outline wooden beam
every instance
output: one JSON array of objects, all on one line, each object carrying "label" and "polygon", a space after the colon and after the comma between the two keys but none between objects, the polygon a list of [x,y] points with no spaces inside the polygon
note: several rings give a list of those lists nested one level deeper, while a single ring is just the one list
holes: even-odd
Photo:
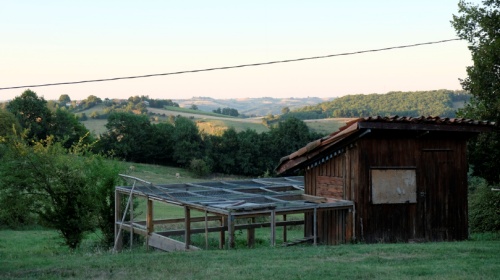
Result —
[{"label": "wooden beam", "polygon": [[234,216],[230,214],[228,217],[228,240],[228,245],[229,249],[231,249],[235,247],[235,218]]},{"label": "wooden beam", "polygon": [[313,233],[314,237],[313,244],[316,245],[317,245],[317,208],[314,208],[313,221]]},{"label": "wooden beam", "polygon": [[205,249],[208,250],[208,213],[209,212],[205,211]]},{"label": "wooden beam", "polygon": [[[255,228],[253,227],[247,229],[247,245],[249,248],[253,248],[255,244]],[[255,217],[251,217],[253,218],[250,218],[251,224],[255,223],[256,218]]]},{"label": "wooden beam", "polygon": [[117,251],[121,251],[123,246],[123,239],[120,230],[118,222],[123,222],[120,220],[121,212],[121,205],[122,201],[121,194],[117,191],[115,189],[115,221],[114,232],[115,238],[114,242],[115,246],[114,250]]},{"label": "wooden beam", "polygon": [[184,207],[185,211],[185,248],[186,250],[189,249],[190,241],[191,230],[190,213],[190,208],[187,206]]},{"label": "wooden beam", "polygon": [[[153,201],[148,198],[150,197],[147,197],[147,201],[146,218],[146,228],[147,232],[146,239],[146,244],[149,244],[148,240],[151,234],[154,230],[153,215]],[[146,247],[149,248],[149,246]]]},{"label": "wooden beam", "polygon": [[270,219],[271,219],[270,223],[271,231],[271,242],[270,242],[272,247],[274,247],[276,244],[276,215],[274,209],[272,212],[271,210],[271,215]]},{"label": "wooden beam", "polygon": [[222,218],[220,221],[220,226],[219,243],[219,249],[223,249],[225,245],[225,233],[226,227],[225,227],[227,223],[227,219],[226,217],[222,217]]},{"label": "wooden beam", "polygon": [[[252,228],[260,228],[271,227],[270,223],[257,223],[255,224],[242,224],[234,225],[234,230],[244,230]],[[164,236],[179,236],[184,234],[185,230],[181,229],[179,230],[171,230],[167,231],[155,232]],[[275,226],[300,225],[304,224],[304,220],[295,220],[291,221],[277,221]],[[217,227],[208,227],[208,232],[223,232],[229,229],[227,226],[222,225]],[[191,234],[197,234],[205,232],[205,228],[193,228],[190,230]],[[139,231],[136,227],[134,231]]]},{"label": "wooden beam", "polygon": [[[286,243],[287,241],[287,227],[285,224],[283,227],[283,242]],[[286,222],[287,217],[286,213],[284,216],[283,214],[283,221]]]},{"label": "wooden beam", "polygon": [[194,246],[186,246],[185,243],[163,236],[153,233],[152,233],[150,239],[149,237],[148,245],[156,248],[162,250],[171,252],[174,251],[195,250],[199,250],[199,248]]},{"label": "wooden beam", "polygon": [[122,223],[118,222],[115,224],[121,225],[122,230],[125,230],[131,232],[133,231],[134,233],[139,234],[145,236],[147,236],[147,230],[146,228],[138,227],[138,225],[134,223],[132,226],[128,223]]},{"label": "wooden beam", "polygon": [[133,193],[131,192],[129,199],[129,205],[130,211],[129,209],[130,223],[130,229],[131,227],[130,234],[130,249],[132,249],[133,245],[133,232],[134,234],[133,227],[133,218],[134,220],[133,211]]}]

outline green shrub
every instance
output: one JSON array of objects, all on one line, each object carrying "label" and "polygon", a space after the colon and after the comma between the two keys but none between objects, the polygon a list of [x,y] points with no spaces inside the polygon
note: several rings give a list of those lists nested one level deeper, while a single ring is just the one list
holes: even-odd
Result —
[{"label": "green shrub", "polygon": [[475,233],[486,232],[500,232],[500,191],[492,191],[492,187],[487,184],[486,180],[478,177],[473,177],[469,183],[469,225],[471,232]]},{"label": "green shrub", "polygon": [[202,177],[207,176],[210,172],[210,168],[208,164],[202,159],[192,159],[189,167],[190,171],[194,173],[196,177]]}]

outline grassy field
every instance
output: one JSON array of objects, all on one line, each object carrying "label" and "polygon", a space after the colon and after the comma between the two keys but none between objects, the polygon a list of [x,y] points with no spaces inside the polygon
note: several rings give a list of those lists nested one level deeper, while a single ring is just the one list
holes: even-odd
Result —
[{"label": "grassy field", "polygon": [[[216,249],[218,235],[210,235],[210,250],[168,253],[152,250],[147,251],[141,242],[135,242],[136,246],[119,253],[114,253],[99,245],[100,236],[98,232],[87,235],[81,247],[75,251],[71,251],[63,245],[63,240],[55,230],[35,229],[19,231],[0,229],[0,279],[57,279],[61,278],[84,279],[284,279],[329,279],[333,278],[374,279],[497,279],[500,274],[500,235],[488,235],[474,236],[470,241],[433,243],[403,244],[352,244],[337,246],[314,246],[306,244],[292,247],[270,247],[269,242],[270,232],[268,227],[256,230],[256,249],[246,249],[246,231],[236,231],[236,249],[230,250]],[[129,163],[122,163],[128,174],[159,184],[217,180],[240,179],[235,177],[216,177],[196,179],[187,171],[179,168]],[[155,208],[155,218],[183,216],[182,208],[165,207]],[[290,239],[302,237],[302,227],[298,226],[289,228],[288,235]],[[203,248],[204,235],[192,235],[192,242]],[[277,244],[281,244],[282,228],[277,227]],[[140,201],[137,210],[141,211],[142,206]],[[177,178],[175,173],[180,173],[181,177]]]},{"label": "grassy field", "polygon": [[497,279],[500,274],[500,240],[478,240],[459,242],[404,244],[363,244],[332,246],[319,246],[303,245],[292,247],[261,247],[254,249],[216,250],[166,253],[152,250],[146,251],[144,247],[139,247],[119,253],[113,253],[98,247],[93,242],[96,237],[89,236],[80,249],[72,252],[62,245],[62,240],[56,232],[47,230],[27,230],[23,231],[1,230],[0,235],[0,279],[57,279],[61,278],[84,279],[269,279],[444,279]]}]

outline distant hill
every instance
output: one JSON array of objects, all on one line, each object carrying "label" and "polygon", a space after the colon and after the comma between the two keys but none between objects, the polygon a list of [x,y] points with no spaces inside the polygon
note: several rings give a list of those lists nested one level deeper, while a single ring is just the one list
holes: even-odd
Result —
[{"label": "distant hill", "polygon": [[316,97],[298,98],[273,98],[269,97],[257,98],[245,98],[223,99],[216,99],[208,97],[194,97],[190,99],[174,99],[173,101],[179,104],[180,107],[188,108],[193,105],[197,106],[199,110],[210,112],[219,108],[228,108],[226,107],[237,109],[239,113],[248,116],[261,116],[281,114],[281,110],[285,107],[287,107],[291,110],[308,105],[312,106],[322,102],[333,100],[333,98],[320,98]]},{"label": "distant hill", "polygon": [[281,119],[285,118],[294,117],[301,119],[341,118],[348,118],[372,116],[386,116],[393,115],[418,117],[419,116],[431,116],[452,117],[456,117],[456,110],[463,107],[465,103],[470,99],[470,95],[463,91],[438,90],[432,91],[398,92],[391,92],[384,94],[368,94],[348,95],[334,99],[335,100],[320,103],[312,106],[306,106],[293,110],[285,115],[281,116]]}]

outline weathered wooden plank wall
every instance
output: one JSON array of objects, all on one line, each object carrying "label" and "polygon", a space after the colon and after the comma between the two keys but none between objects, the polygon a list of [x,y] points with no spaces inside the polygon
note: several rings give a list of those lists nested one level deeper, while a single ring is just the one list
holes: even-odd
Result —
[{"label": "weathered wooden plank wall", "polygon": [[[442,240],[462,240],[468,237],[467,204],[467,188],[466,135],[458,133],[434,132],[423,134],[417,132],[379,131],[360,139],[344,153],[322,164],[307,170],[305,176],[305,194],[350,200],[355,202],[356,212],[340,214],[333,211],[318,213],[318,229],[319,241],[330,244],[349,241],[353,238],[367,242],[403,242],[423,240],[437,241]],[[415,170],[417,189],[417,203],[373,204],[371,200],[371,169],[404,169]],[[306,214],[305,232],[306,236],[312,235],[312,215]]]}]

